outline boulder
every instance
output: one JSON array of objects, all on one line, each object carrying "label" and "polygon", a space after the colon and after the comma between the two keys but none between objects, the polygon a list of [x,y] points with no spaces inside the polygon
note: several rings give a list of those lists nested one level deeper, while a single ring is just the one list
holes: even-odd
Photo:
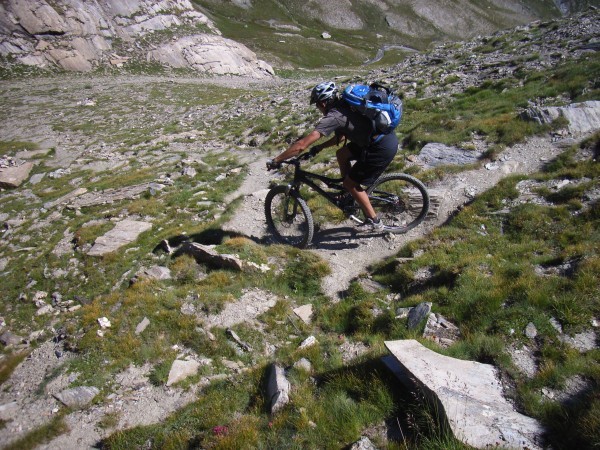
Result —
[{"label": "boulder", "polygon": [[173,363],[169,373],[168,380],[165,386],[170,386],[178,382],[183,380],[188,377],[196,374],[200,365],[199,361],[191,360],[175,360]]},{"label": "boulder", "polygon": [[54,395],[55,398],[65,405],[72,408],[80,408],[89,404],[97,394],[101,391],[95,387],[81,386],[75,388],[67,389],[59,393]]},{"label": "boulder", "polygon": [[306,304],[301,306],[294,309],[293,310],[293,311],[302,321],[308,325],[311,323],[311,318],[313,313],[312,304]]},{"label": "boulder", "polygon": [[226,268],[241,271],[242,269],[242,261],[238,258],[232,255],[226,254],[220,254],[210,247],[202,244],[197,243],[185,242],[176,253],[176,256],[180,254],[188,254],[192,256],[200,263],[204,263],[210,266],[218,268]]},{"label": "boulder", "polygon": [[100,256],[118,249],[123,246],[135,241],[140,234],[152,228],[152,223],[127,219],[117,223],[115,227],[104,235],[96,239],[94,244],[88,253],[91,256]]},{"label": "boulder", "polygon": [[173,42],[169,42],[148,53],[148,60],[154,60],[176,68],[190,67],[199,71],[217,75],[229,74],[259,78],[274,76],[273,68],[262,61],[258,60],[253,52],[246,47],[234,41],[218,36],[207,34],[196,35],[183,37]]},{"label": "boulder", "polygon": [[271,413],[274,414],[281,410],[289,401],[289,395],[291,387],[289,381],[286,379],[284,369],[280,366],[275,364],[271,366],[267,386],[267,401],[269,405]]},{"label": "boulder", "polygon": [[12,166],[0,169],[0,188],[16,188],[20,186],[24,181],[28,179],[30,173],[34,166],[32,162],[27,162],[16,166]]},{"label": "boulder", "polygon": [[600,101],[587,101],[585,102],[572,104],[564,107],[544,107],[536,106],[529,108],[521,114],[521,118],[534,121],[540,124],[549,124],[561,117],[567,120],[569,133],[578,134],[582,134],[595,131],[600,129]]},{"label": "boulder", "polygon": [[432,168],[445,165],[465,165],[474,164],[478,162],[482,155],[480,152],[462,149],[438,143],[429,143],[424,146],[416,158],[415,163],[424,168]]},{"label": "boulder", "polygon": [[486,448],[491,447],[541,449],[543,444],[542,439],[545,430],[536,420],[518,413],[503,395],[502,385],[493,366],[476,362],[460,360],[439,354],[425,347],[415,340],[385,341],[386,346],[393,356],[384,360],[387,364],[409,388],[418,389],[434,404],[437,412],[457,439],[474,448]]}]

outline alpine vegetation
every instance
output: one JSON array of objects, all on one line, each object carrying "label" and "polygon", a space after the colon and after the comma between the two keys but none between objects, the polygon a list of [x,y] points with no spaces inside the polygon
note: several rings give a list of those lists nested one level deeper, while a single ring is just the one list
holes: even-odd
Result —
[{"label": "alpine vegetation", "polygon": [[[458,1],[465,16],[458,32],[441,16],[457,12],[425,2],[335,2],[335,13],[326,14],[328,2],[214,1],[7,2],[0,5],[0,218],[2,239],[0,245],[0,448],[478,448],[594,448],[600,444],[599,257],[600,13],[594,8],[567,11],[543,2],[492,4]],[[419,224],[401,233],[360,233],[344,211],[306,187],[298,192],[312,216],[312,240],[303,247],[279,243],[267,226],[264,203],[275,184],[284,199],[293,174],[290,170],[267,171],[266,163],[313,129],[321,116],[310,102],[311,90],[325,80],[340,87],[375,86],[380,115],[385,96],[395,101],[385,132],[397,135],[400,149],[386,171],[419,180],[430,203]],[[317,175],[339,177],[336,152],[344,141],[299,164]],[[282,226],[292,226],[297,209],[292,201],[277,219]],[[391,45],[381,60],[364,65],[380,48]],[[434,24],[421,36],[416,25]]]}]

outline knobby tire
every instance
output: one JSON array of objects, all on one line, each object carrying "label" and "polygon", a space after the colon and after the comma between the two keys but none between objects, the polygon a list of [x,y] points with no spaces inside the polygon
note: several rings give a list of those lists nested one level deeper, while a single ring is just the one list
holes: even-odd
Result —
[{"label": "knobby tire", "polygon": [[421,181],[407,174],[394,173],[381,176],[372,186],[367,189],[371,203],[384,225],[386,230],[393,233],[404,233],[420,224],[425,218],[429,209],[430,203],[429,195],[425,186]]},{"label": "knobby tire", "polygon": [[269,191],[265,200],[265,214],[268,227],[278,241],[282,243],[300,248],[306,248],[312,240],[314,231],[314,227],[313,218],[310,210],[305,201],[296,193],[289,192],[288,186],[276,186]]}]

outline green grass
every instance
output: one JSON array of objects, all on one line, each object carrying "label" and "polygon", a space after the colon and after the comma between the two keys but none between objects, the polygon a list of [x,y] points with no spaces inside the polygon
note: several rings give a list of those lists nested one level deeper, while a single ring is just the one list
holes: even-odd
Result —
[{"label": "green grass", "polygon": [[[219,2],[212,0],[195,0],[209,15],[226,37],[243,43],[257,53],[259,57],[268,61],[283,73],[289,65],[307,69],[337,67],[348,68],[358,68],[367,60],[373,58],[380,47],[386,44],[398,44],[421,50],[427,49],[434,40],[447,40],[448,36],[444,36],[439,30],[432,29],[430,23],[424,21],[412,8],[397,4],[386,5],[385,12],[371,2],[363,1],[354,2],[352,10],[359,17],[363,24],[362,28],[352,30],[338,29],[320,21],[317,8],[313,8],[317,18],[312,18],[302,7],[303,3],[291,0],[282,2],[270,0],[257,0],[252,2],[251,8],[243,9],[231,3]],[[419,27],[428,28],[430,32],[426,37],[417,37],[389,26],[385,19],[388,14],[397,14],[408,19]],[[503,16],[504,11],[492,3],[486,3],[488,10],[487,19],[491,20],[498,29],[506,28],[509,24]],[[543,1],[535,1],[528,6],[540,16],[545,18],[558,17],[557,12]],[[403,54],[392,50],[384,58],[383,63],[394,64]],[[276,29],[269,26],[269,21],[275,21],[278,25],[292,26],[296,29]],[[321,39],[322,31],[328,31],[332,39]],[[510,25],[514,25],[514,17],[510,21]]]},{"label": "green grass", "polygon": [[[9,300],[0,304],[0,315],[25,334],[47,326],[64,327],[76,356],[63,370],[80,374],[74,384],[94,385],[110,393],[113,375],[132,365],[151,365],[150,382],[163,387],[179,347],[214,360],[214,364],[178,386],[185,390],[205,375],[230,374],[223,360],[240,361],[249,371],[209,384],[194,403],[172,414],[162,423],[115,432],[105,441],[106,448],[131,448],[151,445],[156,448],[226,448],[249,447],[341,448],[355,441],[365,430],[398,424],[404,435],[393,442],[374,442],[381,448],[465,448],[437,424],[435,407],[423,398],[412,398],[379,362],[385,339],[420,339],[420,330],[408,331],[405,321],[395,319],[395,309],[427,301],[460,327],[464,339],[444,351],[425,341],[426,345],[451,356],[496,364],[513,384],[519,407],[549,427],[552,446],[557,448],[590,447],[597,444],[599,359],[596,349],[581,355],[560,341],[549,319],[559,319],[566,333],[573,334],[589,329],[590,318],[599,316],[598,204],[590,204],[583,195],[598,188],[598,162],[578,161],[576,148],[564,153],[533,178],[538,182],[569,179],[571,183],[558,191],[546,185],[536,191],[553,206],[526,205],[505,210],[518,195],[517,184],[524,177],[511,177],[469,204],[445,226],[400,250],[399,256],[416,258],[401,265],[392,259],[373,267],[373,278],[388,287],[372,295],[355,281],[340,302],[333,304],[321,293],[321,281],[332,269],[314,253],[227,235],[219,229],[237,203],[223,205],[225,197],[240,185],[243,176],[229,176],[216,183],[215,177],[241,165],[229,151],[257,136],[265,140],[264,150],[276,151],[299,136],[319,115],[307,106],[298,108],[288,99],[271,106],[271,88],[258,92],[177,81],[128,86],[128,97],[120,98],[110,85],[96,93],[97,106],[66,108],[54,124],[55,129],[86,138],[94,152],[100,142],[132,161],[137,156],[152,155],[150,162],[140,160],[108,173],[79,172],[26,187],[36,198],[7,193],[0,203],[1,213],[26,212],[23,228],[6,235],[12,246],[2,291]],[[524,70],[525,62],[540,57],[533,53],[511,62],[519,68],[513,78],[485,82],[448,98],[422,98],[428,83],[457,84],[456,76],[441,81],[442,69],[433,68],[430,79],[418,81],[418,98],[405,100],[405,116],[399,131],[409,153],[432,141],[473,148],[472,133],[486,137],[489,155],[546,129],[523,122],[516,116],[529,100],[555,104],[598,98],[598,57],[591,57],[536,74]],[[279,4],[256,1],[246,29],[238,19],[227,18],[240,10],[225,2],[217,21],[230,21],[225,32],[236,36],[255,35],[253,48],[268,52],[298,47],[293,64],[311,67],[350,61],[373,55],[375,42],[359,33],[334,33],[335,42],[365,41],[352,49],[339,46],[325,58],[315,50],[334,47],[319,38],[318,27],[303,27],[300,37],[273,40],[272,31],[256,17],[261,6],[270,5],[273,18],[286,22],[289,17]],[[258,318],[264,325],[259,329],[244,323],[232,327],[256,352],[238,354],[223,328],[214,328],[210,339],[195,318],[181,313],[184,302],[206,313],[216,314],[250,287],[276,297],[276,305]],[[59,221],[41,206],[81,187],[94,191],[140,184],[181,171],[181,159],[201,157],[195,178],[173,177],[173,184],[154,195],[71,211],[65,208]],[[185,256],[167,255],[155,249],[163,239],[178,240],[185,232],[193,240],[215,244],[218,252],[238,254],[242,260],[270,266],[266,273],[247,268],[240,272],[212,268]],[[82,252],[120,218],[131,215],[150,219],[154,226],[133,244],[105,257],[93,258]],[[312,375],[291,368],[287,374],[294,387],[292,403],[276,418],[268,414],[263,391],[267,367],[275,360],[288,368],[304,356],[314,365]],[[83,309],[51,318],[36,316],[32,303],[15,301],[23,291],[30,297],[37,290],[60,291],[65,298],[85,297]],[[520,374],[508,355],[506,344],[529,344],[521,332],[530,321],[537,326],[540,372],[530,380]],[[543,398],[542,388],[563,388],[572,375],[582,375],[592,386],[580,402],[567,406]],[[278,72],[290,78],[343,75],[342,84],[367,70],[330,68],[312,72],[278,68]],[[58,418],[17,443],[29,449],[65,431]],[[173,280],[128,282],[139,268],[157,264],[171,268]],[[319,196],[306,196],[318,222],[340,218]],[[368,346],[369,352],[357,360],[344,362],[340,344],[344,341]],[[53,89],[36,114],[44,114],[55,96],[73,104],[79,99],[74,93]],[[246,103],[266,105],[260,111],[227,120],[222,115]],[[314,305],[313,324],[302,323],[291,310],[306,302]],[[73,233],[73,252],[59,257],[51,253],[58,241]],[[539,270],[572,263],[572,274],[539,277]],[[0,375],[6,381],[22,356],[6,354]],[[0,155],[24,148],[35,149],[29,142],[2,142]],[[514,44],[501,37],[488,40],[489,49],[510,50]],[[443,168],[417,175],[431,181],[458,169]],[[99,338],[97,318],[107,316],[114,325]],[[310,334],[317,336],[317,346],[300,351],[297,345]],[[111,431],[120,418],[108,415],[97,425]],[[151,323],[140,336],[134,330],[145,316]],[[136,114],[130,127],[123,127],[119,116]],[[433,277],[419,282],[416,274],[426,267]],[[45,155],[35,171],[50,172],[43,164],[56,155]],[[163,134],[197,133],[189,143],[183,138]],[[402,55],[389,51],[383,65]],[[592,148],[598,145],[598,136],[582,145]],[[213,149],[214,141],[226,145],[226,152]],[[368,23],[380,21],[371,8]],[[400,157],[391,170],[405,169]],[[69,276],[54,278],[53,271],[65,271]],[[17,249],[32,245],[36,251],[21,252]],[[98,87],[86,81],[86,92]],[[159,103],[170,110],[166,117]],[[335,170],[335,162],[322,170]],[[212,205],[197,204],[206,198]]]},{"label": "green grass", "polygon": [[[401,307],[427,301],[432,302],[434,310],[460,325],[463,339],[445,352],[453,356],[495,364],[514,380],[520,406],[551,429],[552,441],[557,448],[571,448],[578,445],[591,448],[595,445],[600,427],[592,413],[599,407],[597,387],[600,380],[600,353],[594,350],[581,354],[561,342],[550,322],[551,317],[559,321],[565,333],[571,335],[589,329],[591,319],[600,315],[598,274],[600,266],[600,244],[598,202],[592,201],[583,206],[583,190],[569,191],[568,195],[545,195],[558,200],[553,206],[525,204],[513,208],[506,214],[494,214],[505,207],[505,200],[516,199],[515,185],[521,178],[513,177],[505,180],[467,206],[446,226],[434,231],[428,239],[409,245],[401,254],[408,257],[418,250],[425,250],[421,256],[400,266],[392,262],[382,263],[373,278],[402,292]],[[592,180],[583,184],[587,190],[597,189],[599,163],[588,160],[577,161],[575,148],[562,155],[536,177],[543,180],[564,179],[566,174]],[[581,375],[592,383],[582,402],[566,405],[540,397],[539,393],[543,387],[562,388],[568,376]],[[540,357],[540,370],[531,380],[519,375],[508,356],[507,347],[510,343],[520,345],[525,343],[537,347]],[[535,267],[552,267],[571,262],[571,274],[542,276],[536,273]],[[416,270],[429,266],[433,277],[424,283],[415,283]],[[527,341],[523,330],[530,321],[539,330],[536,342]],[[574,215],[570,202],[576,197],[581,206]],[[597,137],[581,145],[594,148],[598,141]],[[373,323],[367,313],[366,324]]]},{"label": "green grass", "polygon": [[[596,85],[591,81],[600,75],[600,60],[596,57],[576,62],[569,62],[553,71],[525,74],[522,88],[517,79],[506,79],[496,82],[487,81],[476,87],[469,88],[447,100],[439,98],[421,99],[406,99],[405,104],[406,114],[399,128],[399,132],[404,136],[403,146],[409,150],[418,150],[428,142],[438,142],[450,145],[460,145],[470,141],[472,134],[483,136],[491,144],[509,146],[522,141],[529,136],[546,131],[550,128],[524,121],[518,117],[518,109],[528,107],[528,100],[538,98],[558,98],[565,95],[572,103],[597,98],[600,94]],[[554,126],[561,126],[565,124],[557,122]]]},{"label": "green grass", "polygon": [[68,428],[64,420],[64,412],[59,412],[58,414],[54,415],[48,423],[27,433],[22,437],[3,448],[10,450],[26,450],[33,449],[42,444],[49,442],[54,438],[68,431]]},{"label": "green grass", "polygon": [[0,385],[7,381],[12,373],[24,359],[28,356],[28,352],[18,352],[20,353],[9,354],[4,357],[0,363]]},{"label": "green grass", "polygon": [[40,147],[35,142],[19,141],[0,141],[0,156],[7,155],[15,156],[14,155],[17,151],[31,150],[36,150]]}]

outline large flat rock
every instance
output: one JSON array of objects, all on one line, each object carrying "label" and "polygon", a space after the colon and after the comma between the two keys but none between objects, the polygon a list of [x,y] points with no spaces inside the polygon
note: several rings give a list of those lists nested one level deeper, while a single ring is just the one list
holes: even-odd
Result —
[{"label": "large flat rock", "polygon": [[0,188],[16,188],[20,186],[24,181],[28,179],[30,173],[33,167],[34,166],[32,162],[27,162],[18,166],[4,168],[0,169]]},{"label": "large flat rock", "polygon": [[151,223],[126,219],[117,223],[115,227],[104,235],[96,239],[94,244],[88,254],[94,256],[99,256],[114,251],[123,246],[135,241],[140,234],[148,230],[152,227]]},{"label": "large flat rock", "polygon": [[385,341],[386,346],[397,361],[400,379],[404,382],[409,380],[423,391],[429,398],[437,403],[439,414],[446,419],[455,437],[467,444],[476,448],[492,447],[542,449],[543,428],[536,420],[518,413],[503,395],[502,387],[495,368],[491,365],[457,359],[441,355],[425,347],[415,340]]}]

